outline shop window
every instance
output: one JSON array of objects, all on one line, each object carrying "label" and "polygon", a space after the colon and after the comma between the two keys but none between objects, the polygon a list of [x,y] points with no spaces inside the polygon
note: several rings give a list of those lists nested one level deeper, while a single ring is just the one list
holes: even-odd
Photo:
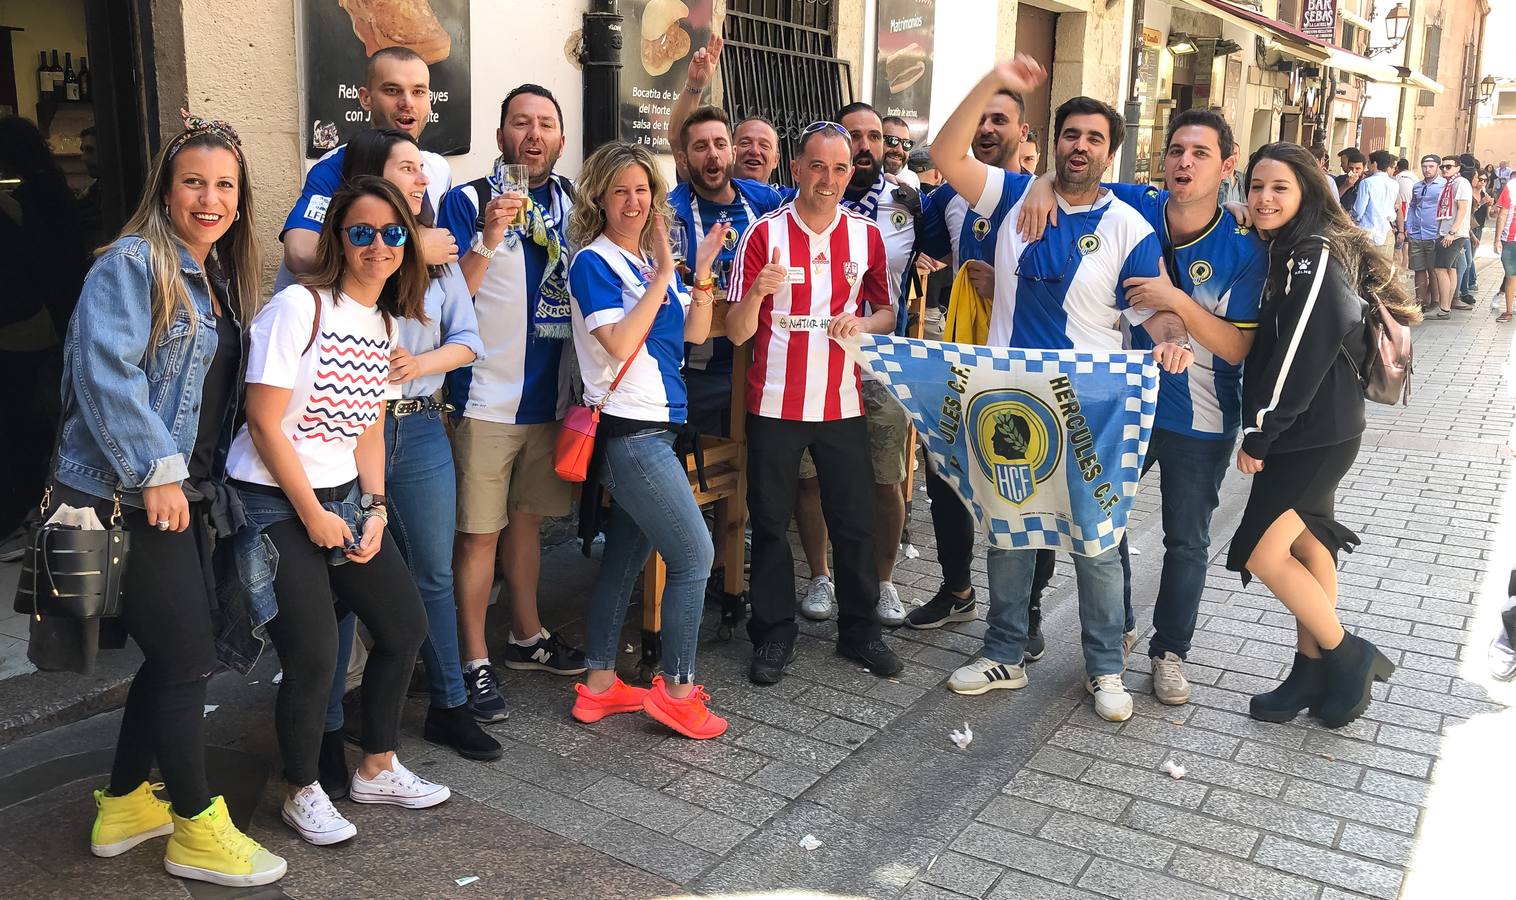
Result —
[{"label": "shop window", "polygon": [[[1442,28],[1438,25],[1429,25],[1426,30],[1426,42],[1424,48],[1423,64],[1421,70],[1427,76],[1435,80],[1438,75],[1438,67],[1440,59],[1440,49],[1442,41]],[[1418,106],[1430,107],[1436,103],[1436,95],[1429,91],[1421,91],[1418,100]]]},{"label": "shop window", "polygon": [[1293,27],[1298,27],[1300,22],[1299,0],[1280,0],[1277,11],[1277,20]]},{"label": "shop window", "polygon": [[1516,88],[1499,92],[1495,98],[1495,116],[1500,117],[1516,117]]}]

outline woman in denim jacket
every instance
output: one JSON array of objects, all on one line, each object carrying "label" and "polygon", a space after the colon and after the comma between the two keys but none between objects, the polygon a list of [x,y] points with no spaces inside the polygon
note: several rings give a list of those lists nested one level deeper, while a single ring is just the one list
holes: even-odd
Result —
[{"label": "woman in denim jacket", "polygon": [[[220,796],[211,797],[206,776],[203,707],[208,679],[216,665],[211,621],[210,530],[202,524],[215,505],[226,519],[222,479],[236,411],[244,356],[239,323],[248,320],[258,296],[261,271],[254,233],[251,185],[236,133],[227,125],[186,116],[186,130],[167,144],[155,163],[139,206],[116,242],[102,250],[85,283],[65,341],[64,414],[53,484],[44,505],[92,506],[103,521],[118,517],[131,536],[131,556],[124,576],[122,622],[146,657],[128,693],[108,789],[94,791],[98,810],[90,845],[95,856],[116,856],[151,838],[169,834],[164,867],[174,875],[231,886],[265,885],[282,877],[287,864],[236,829]],[[155,757],[173,802],[159,801],[148,779]]]}]

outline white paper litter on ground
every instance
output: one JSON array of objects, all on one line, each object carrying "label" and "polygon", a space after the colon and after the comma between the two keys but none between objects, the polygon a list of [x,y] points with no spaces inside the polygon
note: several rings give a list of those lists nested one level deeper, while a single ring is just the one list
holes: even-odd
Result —
[{"label": "white paper litter on ground", "polygon": [[1184,778],[1186,774],[1186,770],[1184,766],[1178,764],[1171,759],[1164,761],[1163,768],[1172,778],[1176,780]]},{"label": "white paper litter on ground", "polygon": [[1135,556],[1141,555],[1141,551],[1134,547],[1130,547],[1129,550],[1130,555]]},{"label": "white paper litter on ground", "polygon": [[203,718],[220,708],[218,704],[205,704],[203,711]]},{"label": "white paper litter on ground", "polygon": [[966,749],[968,745],[973,741],[974,734],[966,721],[962,731],[954,730],[950,732],[949,737],[952,742],[960,749]]},{"label": "white paper litter on ground", "polygon": [[920,557],[920,552],[913,543],[908,543],[903,545],[902,554],[906,559],[916,559]]},{"label": "white paper litter on ground", "polygon": [[455,879],[455,884],[458,886],[465,886],[473,883],[479,881],[479,876],[467,876]]},{"label": "white paper litter on ground", "polygon": [[807,834],[799,841],[799,846],[806,851],[812,851],[821,847],[823,843],[812,834]]}]

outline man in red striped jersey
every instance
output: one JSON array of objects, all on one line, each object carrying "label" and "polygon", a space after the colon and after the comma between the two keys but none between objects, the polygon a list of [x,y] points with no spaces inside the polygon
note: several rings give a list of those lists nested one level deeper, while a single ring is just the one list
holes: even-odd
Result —
[{"label": "man in red striped jersey", "polygon": [[858,369],[832,339],[863,333],[891,334],[895,323],[883,236],[875,221],[839,207],[853,173],[848,133],[837,123],[817,122],[804,131],[790,172],[798,190],[795,199],[757,221],[743,236],[732,271],[727,333],[737,346],[754,339],[754,357],[748,373],[748,507],[753,529],[749,633],[755,647],[749,676],[755,683],[776,684],[793,655],[797,636],[795,574],[787,531],[794,509],[799,458],[809,448],[821,481],[822,503],[834,551],[839,614],[837,653],[861,662],[878,676],[894,675],[904,665],[882,640],[874,610],[878,584],[873,532],[875,497]]}]

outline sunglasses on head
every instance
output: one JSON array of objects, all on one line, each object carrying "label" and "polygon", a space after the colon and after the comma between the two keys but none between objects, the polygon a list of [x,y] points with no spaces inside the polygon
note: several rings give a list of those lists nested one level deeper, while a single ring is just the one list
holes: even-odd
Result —
[{"label": "sunglasses on head", "polygon": [[838,123],[826,120],[820,120],[812,123],[804,128],[801,132],[802,136],[813,134],[828,129],[833,130],[843,137],[849,137],[849,133],[845,127]]},{"label": "sunglasses on head", "polygon": [[392,224],[377,228],[369,224],[355,224],[343,229],[351,245],[355,247],[366,247],[372,244],[376,235],[380,236],[385,245],[392,248],[397,248],[405,245],[408,238],[408,230],[404,225]]},{"label": "sunglasses on head", "polygon": [[916,142],[912,139],[889,135],[885,135],[883,139],[885,146],[894,148],[898,146],[907,151],[911,150]]}]

